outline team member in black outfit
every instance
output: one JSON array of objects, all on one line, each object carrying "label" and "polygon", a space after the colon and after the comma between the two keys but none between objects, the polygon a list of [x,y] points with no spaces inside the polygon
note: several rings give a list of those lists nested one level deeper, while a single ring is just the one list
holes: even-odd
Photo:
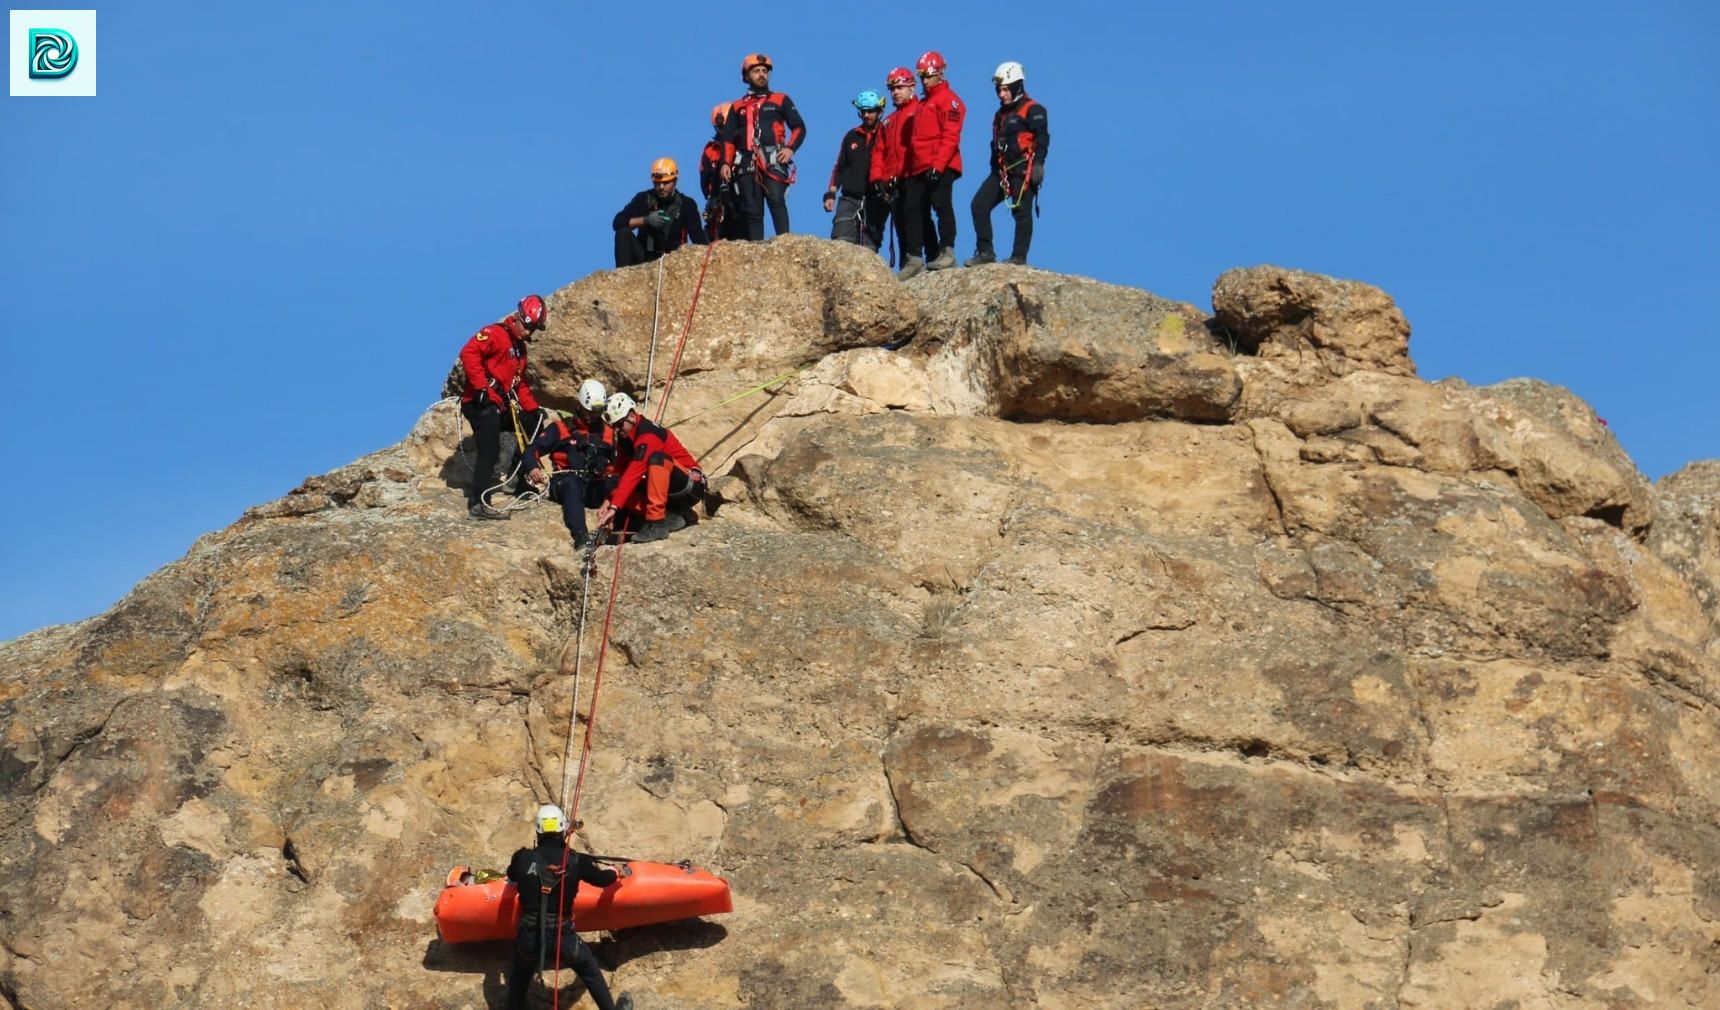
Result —
[{"label": "team member in black outfit", "polygon": [[595,956],[574,930],[573,907],[580,881],[604,889],[618,879],[615,870],[600,869],[591,858],[566,846],[566,818],[558,807],[546,805],[539,808],[535,820],[536,846],[515,851],[506,875],[518,890],[520,914],[507,986],[507,1010],[525,1010],[530,981],[538,971],[556,963],[555,933],[560,925],[559,950],[560,964],[569,965],[582,981],[598,1010],[632,1010],[632,997],[626,993],[613,1000]]},{"label": "team member in black outfit", "polygon": [[678,166],[672,158],[659,158],[651,165],[652,188],[637,194],[614,218],[615,242],[615,261],[618,268],[655,260],[689,242],[703,246],[707,240],[697,203],[677,190]]},{"label": "team member in black outfit", "polygon": [[725,160],[720,177],[736,186],[749,240],[764,239],[764,210],[768,203],[775,235],[791,232],[785,193],[795,177],[793,158],[807,135],[804,122],[789,96],[770,90],[769,80],[773,67],[767,55],[754,53],[744,58],[741,74],[749,89],[746,95],[732,104],[723,131]]},{"label": "team member in black outfit", "polygon": [[977,253],[963,264],[970,267],[996,262],[991,214],[998,204],[1008,199],[1015,224],[1012,254],[1006,262],[1025,266],[1032,237],[1034,204],[1044,175],[1044,166],[1050,142],[1047,113],[1043,105],[1026,96],[1023,67],[1017,62],[1002,63],[993,76],[1001,108],[994,114],[990,164],[991,172],[980,185],[971,202]]},{"label": "team member in black outfit", "polygon": [[884,100],[875,90],[864,90],[852,102],[859,111],[861,123],[849,131],[843,138],[824,200],[824,211],[834,213],[831,239],[861,244],[875,252],[879,247],[889,206],[869,182],[872,156],[880,133],[879,126]]}]

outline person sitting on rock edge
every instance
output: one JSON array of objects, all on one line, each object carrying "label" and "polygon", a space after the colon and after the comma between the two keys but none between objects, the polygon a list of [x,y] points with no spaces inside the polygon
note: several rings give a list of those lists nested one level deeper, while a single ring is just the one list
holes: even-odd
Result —
[{"label": "person sitting on rock edge", "polygon": [[991,215],[998,204],[1008,200],[1015,225],[1012,253],[1007,263],[1026,266],[1033,229],[1033,211],[1043,178],[1050,140],[1045,106],[1026,96],[1023,67],[1017,62],[1005,62],[998,67],[992,78],[1001,106],[994,116],[990,171],[971,200],[971,209],[976,238],[976,252],[963,266],[972,267],[996,262]]},{"label": "person sitting on rock edge", "polygon": [[[506,1007],[510,1010],[525,1010],[530,982],[547,964],[568,964],[581,980],[598,1010],[632,1010],[633,1000],[626,991],[613,999],[596,957],[575,930],[573,910],[580,881],[604,889],[618,880],[616,871],[599,867],[588,855],[573,850],[566,837],[569,825],[563,812],[554,805],[542,805],[534,817],[536,845],[515,851],[506,874],[518,891],[520,912],[507,984]],[[553,935],[560,925],[559,944]]]},{"label": "person sitting on rock edge", "polygon": [[628,460],[598,513],[599,527],[605,527],[616,521],[617,533],[630,533],[631,543],[646,543],[660,540],[688,525],[683,511],[701,499],[707,483],[697,461],[670,430],[641,417],[631,396],[617,391],[607,402],[604,419],[615,428],[620,458]]},{"label": "person sitting on rock edge", "polygon": [[466,342],[459,355],[465,378],[461,412],[472,426],[476,458],[467,493],[468,515],[481,519],[508,519],[508,514],[489,505],[484,493],[494,485],[504,417],[512,413],[512,420],[528,435],[535,430],[538,404],[524,377],[527,361],[527,342],[546,325],[547,307],[543,297],[532,293],[520,301],[517,311],[498,323],[485,326]]},{"label": "person sitting on rock edge", "polygon": [[566,421],[549,412],[536,439],[528,447],[524,466],[529,483],[543,487],[549,499],[562,505],[564,523],[569,531],[576,551],[585,549],[590,540],[584,510],[598,507],[604,499],[606,478],[610,476],[617,453],[613,430],[603,422],[601,413],[606,401],[606,389],[600,381],[588,378],[580,387],[577,407]]},{"label": "person sitting on rock edge", "polygon": [[707,238],[698,206],[695,200],[677,190],[678,164],[671,158],[664,157],[654,161],[651,167],[652,187],[635,195],[614,218],[615,244],[615,263],[617,268],[653,261],[687,244],[705,245]]}]

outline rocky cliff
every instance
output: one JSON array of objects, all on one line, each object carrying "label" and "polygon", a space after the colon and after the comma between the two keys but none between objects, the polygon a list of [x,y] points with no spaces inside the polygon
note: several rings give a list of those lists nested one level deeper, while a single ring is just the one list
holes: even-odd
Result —
[{"label": "rocky cliff", "polygon": [[[903,286],[861,249],[798,237],[717,249],[666,417],[718,478],[703,521],[663,543],[626,548],[584,816],[586,847],[648,858],[691,859],[731,879],[737,911],[721,919],[625,931],[595,945],[642,1009],[713,1007],[1591,1008],[1720,1006],[1720,513],[1720,468],[1702,463],[1650,486],[1580,399],[1528,379],[1482,388],[1415,378],[1406,319],[1377,288],[1266,266],[1225,273],[1207,311],[1090,280],[1004,266],[931,274]],[[306,484],[198,543],[103,615],[0,645],[0,992],[16,1007],[500,1007],[504,947],[450,948],[435,941],[430,904],[450,864],[500,864],[526,837],[529,810],[561,792],[582,577],[553,508],[485,524],[464,518],[454,413],[440,404],[401,443]],[[592,275],[557,292],[534,358],[545,400],[565,406],[587,374],[639,389],[647,368],[656,268]],[[664,340],[677,337],[701,259],[690,249],[666,262]],[[717,407],[733,393],[805,365],[772,389]],[[581,700],[588,696],[596,634],[587,636]],[[609,548],[591,591],[609,592]]]}]

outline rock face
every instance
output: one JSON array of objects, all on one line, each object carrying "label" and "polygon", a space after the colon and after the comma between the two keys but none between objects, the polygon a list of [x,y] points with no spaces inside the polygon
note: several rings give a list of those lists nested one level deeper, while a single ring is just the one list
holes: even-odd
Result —
[{"label": "rock face", "polygon": [[[595,945],[641,1007],[1539,1007],[1720,1006],[1720,609],[1720,542],[1713,463],[1647,485],[1580,400],[1535,382],[1475,388],[1413,379],[1385,295],[1359,284],[1278,272],[1318,328],[1319,368],[1273,352],[1289,314],[1232,354],[1196,309],[1080,279],[1009,267],[936,274],[904,287],[844,247],[798,239],[718,248],[707,284],[747,277],[757,308],[741,326],[741,294],[699,319],[668,413],[716,481],[715,514],[662,543],[626,548],[582,815],[589,849],[701,863],[732,881],[737,911],[718,920],[623,931]],[[506,945],[452,948],[435,941],[429,909],[450,864],[503,864],[537,803],[563,796],[573,702],[588,703],[598,643],[573,637],[583,604],[601,614],[615,569],[609,548],[588,588],[553,509],[527,510],[505,525],[464,520],[451,406],[438,405],[398,445],[316,479],[197,544],[102,616],[0,645],[0,991],[15,1007],[500,1007]],[[624,385],[642,380],[655,268],[590,277],[558,293],[539,385],[566,393],[590,370]],[[746,386],[804,364],[786,383],[718,407]],[[612,309],[608,330],[583,313],[593,300]]]}]

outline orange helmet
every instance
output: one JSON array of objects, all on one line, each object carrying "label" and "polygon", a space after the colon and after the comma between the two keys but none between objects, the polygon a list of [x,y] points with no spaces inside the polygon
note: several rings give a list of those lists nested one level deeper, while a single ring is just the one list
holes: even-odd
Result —
[{"label": "orange helmet", "polygon": [[762,66],[769,70],[774,70],[773,66],[768,56],[761,53],[748,54],[744,59],[741,70],[741,77],[743,81],[747,80],[748,71],[756,66]]},{"label": "orange helmet", "polygon": [[655,160],[651,166],[651,177],[654,182],[667,180],[672,181],[678,179],[678,165],[672,158],[664,157]]},{"label": "orange helmet", "polygon": [[723,125],[732,107],[732,103],[725,102],[714,106],[711,112],[711,122],[714,127],[719,127]]}]

